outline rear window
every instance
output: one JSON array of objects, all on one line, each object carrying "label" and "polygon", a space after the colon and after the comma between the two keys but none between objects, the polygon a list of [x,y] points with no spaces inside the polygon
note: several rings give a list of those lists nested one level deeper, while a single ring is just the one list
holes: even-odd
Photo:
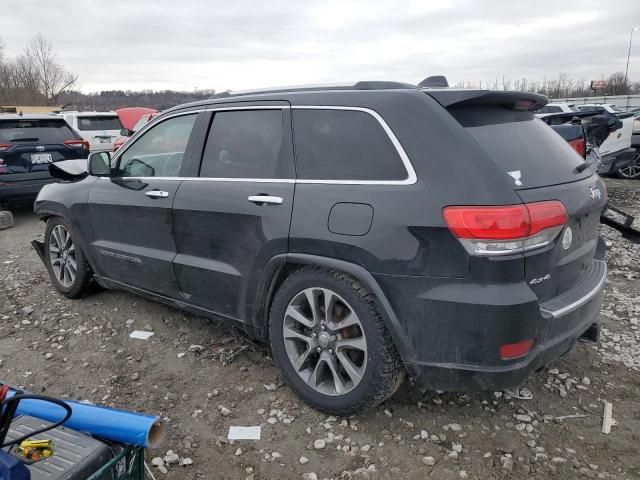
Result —
[{"label": "rear window", "polygon": [[78,129],[84,131],[109,130],[121,130],[122,126],[118,116],[88,116],[84,117],[80,116],[77,119],[78,125]]},{"label": "rear window", "polygon": [[373,116],[365,112],[344,110],[296,109],[294,113],[294,131],[296,150],[296,161],[298,178],[318,180],[403,180],[407,178],[407,172],[397,151],[389,137],[380,124]]},{"label": "rear window", "polygon": [[0,121],[0,143],[43,143],[47,144],[52,143],[62,143],[67,140],[76,139],[80,138],[71,129],[64,120],[49,119],[37,120],[16,120]]},{"label": "rear window", "polygon": [[537,112],[534,113],[558,113],[562,112],[562,108],[558,106],[547,105],[547,106],[541,108],[535,111]]},{"label": "rear window", "polygon": [[515,189],[525,189],[571,182],[589,177],[594,173],[591,167],[579,172],[575,169],[585,161],[565,140],[549,126],[529,112],[515,111],[499,108],[454,108],[448,109],[473,138],[493,160],[499,168],[512,177]]}]

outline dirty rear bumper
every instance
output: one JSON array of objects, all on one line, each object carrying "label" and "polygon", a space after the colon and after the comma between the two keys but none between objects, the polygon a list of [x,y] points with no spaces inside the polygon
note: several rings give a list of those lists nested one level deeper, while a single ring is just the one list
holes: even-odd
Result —
[{"label": "dirty rear bumper", "polygon": [[[453,391],[482,390],[500,390],[522,384],[530,374],[572,350],[578,340],[583,336],[595,341],[599,329],[598,320],[602,294],[601,290],[591,300],[579,308],[568,314],[552,319],[551,322],[563,322],[576,323],[572,329],[535,346],[533,350],[524,358],[507,365],[497,366],[468,365],[460,364],[433,364],[418,361],[405,363],[410,374],[420,386],[431,389],[439,389]],[[464,334],[459,337],[464,339]]]},{"label": "dirty rear bumper", "polygon": [[[597,340],[599,314],[606,278],[606,263],[599,258],[593,260],[592,266],[569,291],[542,304],[537,301],[526,284],[520,283],[495,286],[470,285],[464,287],[464,294],[452,299],[434,301],[432,295],[427,299],[424,293],[403,301],[405,305],[415,304],[414,312],[421,311],[425,318],[404,318],[403,322],[413,347],[402,355],[407,370],[421,388],[454,391],[485,390],[499,390],[521,384],[530,374],[570,351],[581,337]],[[511,360],[502,360],[499,355],[500,346],[534,338],[534,346],[526,356]],[[418,286],[412,292],[420,291]]]}]

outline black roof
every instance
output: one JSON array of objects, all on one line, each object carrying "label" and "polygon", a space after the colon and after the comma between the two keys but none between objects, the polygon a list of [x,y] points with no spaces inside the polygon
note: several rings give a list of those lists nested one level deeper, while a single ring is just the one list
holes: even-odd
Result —
[{"label": "black roof", "polygon": [[539,108],[548,102],[548,98],[542,95],[525,92],[499,91],[472,89],[428,87],[422,87],[406,83],[386,81],[364,81],[353,84],[341,85],[323,85],[292,87],[236,92],[225,92],[213,96],[206,100],[179,105],[163,112],[163,114],[188,108],[235,102],[264,102],[287,101],[294,105],[308,105],[339,104],[357,106],[361,99],[365,105],[367,100],[382,94],[417,94],[424,93],[428,94],[443,106],[448,107],[454,105],[488,104],[501,105],[508,108],[515,108],[525,110],[533,110]]}]

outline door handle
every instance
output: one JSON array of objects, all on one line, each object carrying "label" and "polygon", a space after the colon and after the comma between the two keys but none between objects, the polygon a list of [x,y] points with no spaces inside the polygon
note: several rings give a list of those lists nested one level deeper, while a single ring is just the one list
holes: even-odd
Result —
[{"label": "door handle", "polygon": [[249,196],[247,201],[260,205],[269,204],[276,205],[280,205],[284,202],[282,197],[266,195],[256,195],[254,196]]},{"label": "door handle", "polygon": [[165,191],[155,190],[151,190],[146,192],[145,191],[145,195],[151,198],[168,198],[169,194],[169,193]]}]

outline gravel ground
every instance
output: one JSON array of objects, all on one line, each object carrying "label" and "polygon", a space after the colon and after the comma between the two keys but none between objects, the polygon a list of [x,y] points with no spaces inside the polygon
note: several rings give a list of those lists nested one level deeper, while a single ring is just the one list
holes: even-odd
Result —
[{"label": "gravel ground", "polygon": [[[267,349],[241,339],[226,325],[197,317],[121,292],[101,291],[77,301],[62,298],[50,285],[46,271],[28,242],[43,234],[44,226],[27,210],[16,212],[16,227],[0,232],[0,378],[33,391],[162,415],[171,428],[162,449],[147,452],[156,478],[179,479],[207,478],[250,479],[381,478],[490,479],[517,478],[550,479],[584,478],[640,479],[640,414],[637,397],[640,392],[640,246],[631,244],[604,225],[601,233],[613,243],[607,257],[610,271],[602,312],[603,332],[600,344],[580,343],[574,351],[531,377],[526,384],[535,397],[529,401],[514,400],[501,392],[458,394],[419,391],[408,382],[382,406],[349,418],[332,418],[306,407],[283,383]],[[640,215],[640,182],[607,180],[612,202]],[[262,440],[229,442],[226,437],[230,425],[262,425]],[[617,422],[608,436],[600,433],[604,399],[613,402],[613,416]],[[133,329],[156,332],[148,341],[130,339],[129,334]]]}]

